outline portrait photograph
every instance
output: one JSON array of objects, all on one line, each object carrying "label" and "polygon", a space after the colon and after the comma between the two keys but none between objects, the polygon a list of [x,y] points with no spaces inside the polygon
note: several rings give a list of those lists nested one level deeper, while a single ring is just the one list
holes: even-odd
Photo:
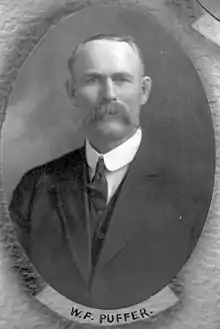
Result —
[{"label": "portrait photograph", "polygon": [[[62,20],[46,34],[29,56],[19,73],[8,101],[6,118],[3,126],[2,139],[4,193],[15,236],[31,265],[47,285],[70,301],[89,308],[104,310],[116,310],[138,305],[163,292],[165,301],[171,297],[177,302],[178,298],[169,285],[186,264],[194,250],[204,227],[212,198],[215,169],[215,151],[213,125],[207,98],[198,74],[190,59],[174,38],[152,16],[118,6],[94,6]],[[35,298],[43,293],[45,286],[34,287],[27,279],[25,284]],[[143,312],[139,312],[140,317],[144,318]]]}]

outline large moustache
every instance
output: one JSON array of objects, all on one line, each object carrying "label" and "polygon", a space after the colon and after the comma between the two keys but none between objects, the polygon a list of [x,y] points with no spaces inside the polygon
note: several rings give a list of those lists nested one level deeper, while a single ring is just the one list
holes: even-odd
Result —
[{"label": "large moustache", "polygon": [[111,116],[118,115],[126,117],[129,117],[129,112],[127,106],[123,103],[119,101],[111,101],[113,102],[103,103],[102,103],[97,107],[93,110],[92,115],[92,119],[96,121],[97,120],[101,119],[103,116],[107,115]]}]

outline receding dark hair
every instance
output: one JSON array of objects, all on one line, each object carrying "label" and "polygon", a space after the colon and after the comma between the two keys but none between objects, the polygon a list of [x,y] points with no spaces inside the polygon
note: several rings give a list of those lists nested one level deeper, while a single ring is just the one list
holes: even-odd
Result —
[{"label": "receding dark hair", "polygon": [[122,36],[115,34],[97,34],[97,35],[90,37],[86,39],[75,48],[72,54],[68,60],[68,68],[71,74],[73,80],[74,76],[74,65],[78,54],[80,49],[87,43],[91,41],[100,40],[108,40],[112,41],[125,42],[129,44],[134,50],[137,54],[140,60],[141,70],[141,74],[144,75],[144,62],[142,53],[140,49],[137,45],[135,39],[131,36]]}]

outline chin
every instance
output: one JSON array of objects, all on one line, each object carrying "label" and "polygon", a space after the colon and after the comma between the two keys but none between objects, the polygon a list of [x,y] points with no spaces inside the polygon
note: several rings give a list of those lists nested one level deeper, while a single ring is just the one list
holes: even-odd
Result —
[{"label": "chin", "polygon": [[112,137],[121,137],[125,136],[128,132],[130,130],[128,126],[123,124],[120,122],[99,122],[96,127],[96,131],[99,132],[100,135],[107,137],[107,136]]}]

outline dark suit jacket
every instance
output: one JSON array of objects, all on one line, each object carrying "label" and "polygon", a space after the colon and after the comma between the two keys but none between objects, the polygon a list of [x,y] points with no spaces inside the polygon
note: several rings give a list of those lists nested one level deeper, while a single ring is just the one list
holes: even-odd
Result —
[{"label": "dark suit jacket", "polygon": [[14,192],[10,207],[11,217],[13,221],[20,241],[37,270],[52,287],[69,299],[87,306],[104,309],[119,308],[130,306],[145,300],[161,289],[179,272],[191,253],[201,232],[209,207],[211,186],[201,189],[187,175],[178,176],[173,169],[175,165],[166,165],[157,160],[155,150],[149,148],[144,138],[136,156],[129,168],[128,174],[123,182],[112,216],[111,221],[97,267],[91,282],[89,282],[89,274],[91,270],[91,242],[87,192],[86,191],[86,163],[84,147],[67,154],[46,164],[36,167],[24,175]]}]

